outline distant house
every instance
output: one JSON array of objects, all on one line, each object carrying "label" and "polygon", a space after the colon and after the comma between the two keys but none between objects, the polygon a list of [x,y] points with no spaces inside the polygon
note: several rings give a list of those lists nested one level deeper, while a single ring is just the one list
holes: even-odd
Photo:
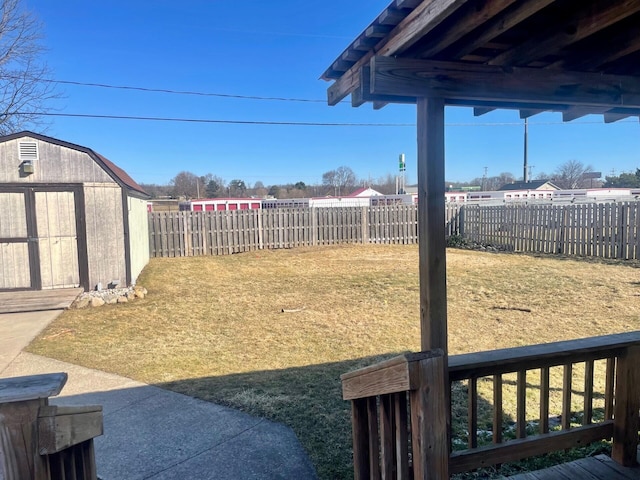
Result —
[{"label": "distant house", "polygon": [[365,187],[367,188],[360,188],[346,196],[349,197],[361,197],[359,198],[366,197],[379,196],[383,195],[379,192],[369,187]]},{"label": "distant house", "polygon": [[0,138],[0,290],[27,289],[39,290],[82,286],[86,290],[109,284],[123,286],[134,283],[149,259],[147,200],[149,196],[128,174],[109,160],[89,148],[31,132],[25,131]]},{"label": "distant house", "polygon": [[498,189],[499,191],[516,190],[560,190],[560,188],[548,180],[534,180],[526,182],[523,181],[506,184],[502,186]]}]

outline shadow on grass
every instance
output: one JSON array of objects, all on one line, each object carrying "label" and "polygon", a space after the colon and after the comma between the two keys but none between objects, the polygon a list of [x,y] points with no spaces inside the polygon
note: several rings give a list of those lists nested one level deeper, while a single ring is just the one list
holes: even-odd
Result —
[{"label": "shadow on grass", "polygon": [[[350,402],[342,400],[340,375],[397,356],[400,352],[384,355],[331,363],[276,370],[250,372],[214,377],[197,378],[156,384],[160,387],[233,408],[287,425],[293,430],[310,457],[320,479],[348,479],[353,478]],[[595,444],[589,447],[534,458],[508,465],[504,465],[499,469],[489,468],[462,475],[457,478],[491,478],[523,471],[533,470],[607,451],[607,444]],[[467,448],[467,386],[456,382],[452,390],[452,425],[453,447],[457,450]],[[480,445],[492,443],[492,402],[478,396],[478,441]],[[507,415],[503,415],[504,440],[515,437],[515,420]],[[537,421],[529,422],[527,430],[528,435],[536,435]]]},{"label": "shadow on grass", "polygon": [[159,384],[157,386],[236,409],[282,423],[292,428],[310,457],[321,479],[348,479],[353,477],[350,402],[342,400],[340,374],[364,367],[398,355],[398,353],[345,361],[277,370],[261,371],[212,377],[189,379]]}]

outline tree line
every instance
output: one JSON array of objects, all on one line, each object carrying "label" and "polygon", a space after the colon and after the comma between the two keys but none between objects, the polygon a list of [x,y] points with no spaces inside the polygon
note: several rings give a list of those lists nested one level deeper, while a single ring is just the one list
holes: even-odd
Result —
[{"label": "tree line", "polygon": [[[640,188],[640,168],[636,169],[636,173],[622,173],[617,176],[613,174],[602,179],[591,165],[575,160],[569,160],[560,165],[551,173],[540,172],[535,175],[535,180],[547,180],[561,189],[603,188]],[[458,187],[478,187],[484,191],[491,191],[498,190],[501,186],[523,180],[508,172],[503,172],[498,175],[477,177],[468,182],[447,182],[447,186]]]},{"label": "tree line", "polygon": [[303,181],[281,184],[266,184],[260,180],[252,184],[241,179],[233,179],[227,182],[219,176],[210,173],[200,175],[187,171],[181,171],[165,185],[151,184],[140,184],[153,198],[174,198],[179,199],[253,197],[263,198],[269,196],[277,198],[300,198],[322,196],[345,196],[364,186],[372,188],[384,194],[395,194],[396,183],[395,176],[390,173],[376,179],[359,179],[349,166],[341,166],[323,173],[321,182],[316,184],[307,184]]}]

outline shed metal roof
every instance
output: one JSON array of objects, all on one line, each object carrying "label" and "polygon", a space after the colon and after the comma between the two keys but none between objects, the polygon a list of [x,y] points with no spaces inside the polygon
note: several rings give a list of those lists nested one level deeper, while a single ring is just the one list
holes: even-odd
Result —
[{"label": "shed metal roof", "polygon": [[354,107],[370,101],[380,108],[387,103],[414,102],[416,97],[441,97],[450,105],[474,106],[478,115],[496,108],[519,109],[523,118],[544,111],[561,111],[566,122],[590,113],[603,114],[605,121],[610,122],[631,116],[640,116],[640,0],[394,0],[338,57],[323,73],[322,78],[335,83],[328,89],[328,102],[334,105],[351,93]]}]

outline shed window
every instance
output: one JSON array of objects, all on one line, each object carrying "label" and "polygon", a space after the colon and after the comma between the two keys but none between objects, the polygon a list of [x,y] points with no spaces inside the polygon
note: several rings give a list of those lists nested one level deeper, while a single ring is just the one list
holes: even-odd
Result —
[{"label": "shed window", "polygon": [[35,161],[33,160],[38,160],[38,150],[36,142],[19,142],[19,160],[23,161],[28,160]]}]

